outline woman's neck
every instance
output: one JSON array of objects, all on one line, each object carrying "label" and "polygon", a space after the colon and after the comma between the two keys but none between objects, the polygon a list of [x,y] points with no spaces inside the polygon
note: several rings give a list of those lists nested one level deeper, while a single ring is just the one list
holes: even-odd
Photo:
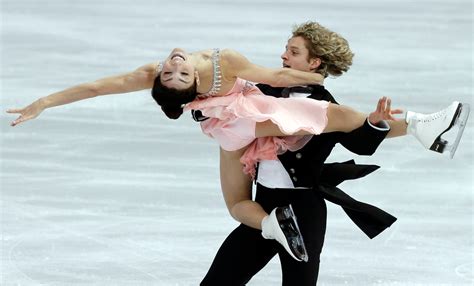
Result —
[{"label": "woman's neck", "polygon": [[195,68],[198,74],[199,80],[199,84],[197,88],[198,93],[201,94],[207,93],[211,89],[213,80],[213,69],[212,56],[213,50],[206,50],[198,52],[192,54],[193,59]]}]

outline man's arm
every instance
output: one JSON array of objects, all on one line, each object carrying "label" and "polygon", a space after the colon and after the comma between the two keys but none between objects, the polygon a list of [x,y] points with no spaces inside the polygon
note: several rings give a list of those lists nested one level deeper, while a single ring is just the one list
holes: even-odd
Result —
[{"label": "man's arm", "polygon": [[360,127],[348,133],[339,133],[339,141],[344,147],[350,151],[359,155],[372,155],[377,149],[381,143],[385,138],[389,132],[390,128],[388,124],[384,121],[381,121],[378,125],[374,126],[367,119],[364,124]]}]

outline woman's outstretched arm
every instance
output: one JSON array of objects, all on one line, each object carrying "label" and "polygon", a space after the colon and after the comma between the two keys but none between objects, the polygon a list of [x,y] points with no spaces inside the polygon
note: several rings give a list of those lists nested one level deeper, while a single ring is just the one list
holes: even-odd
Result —
[{"label": "woman's outstretched arm", "polygon": [[18,109],[9,109],[6,113],[16,113],[21,115],[11,123],[11,127],[35,118],[44,110],[56,106],[63,105],[82,100],[102,95],[126,93],[151,88],[157,72],[156,69],[157,63],[152,63],[143,66],[132,72],[120,75],[103,78],[92,82],[80,84],[38,99],[26,107]]},{"label": "woman's outstretched arm", "polygon": [[305,72],[294,69],[286,68],[279,68],[275,69],[263,67],[252,63],[240,53],[229,49],[223,50],[221,55],[223,72],[224,77],[236,77],[258,83],[262,83],[277,87],[295,86],[299,85],[318,84],[323,84],[324,78],[320,73]]}]

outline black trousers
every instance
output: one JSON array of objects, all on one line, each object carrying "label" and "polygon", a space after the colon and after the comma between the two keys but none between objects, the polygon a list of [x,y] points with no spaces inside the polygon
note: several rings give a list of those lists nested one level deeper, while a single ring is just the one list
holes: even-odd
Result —
[{"label": "black trousers", "polygon": [[261,235],[261,231],[246,226],[242,224],[232,231],[222,244],[212,264],[201,285],[244,285],[258,272],[278,253],[282,270],[282,285],[316,285],[318,276],[320,256],[324,241],[326,226],[327,211],[325,201],[318,192],[306,189],[269,189],[257,184],[256,200],[268,212],[277,207],[292,204],[309,256],[309,262],[299,262],[290,257],[280,244],[273,240],[264,239]]}]

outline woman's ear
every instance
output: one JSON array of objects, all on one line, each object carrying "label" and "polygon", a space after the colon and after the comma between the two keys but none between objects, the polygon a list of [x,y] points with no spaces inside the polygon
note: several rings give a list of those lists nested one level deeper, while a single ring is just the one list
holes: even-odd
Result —
[{"label": "woman's ear", "polygon": [[198,71],[195,71],[195,77],[196,85],[199,86],[200,84],[199,74]]},{"label": "woman's ear", "polygon": [[317,69],[321,64],[322,62],[320,58],[311,58],[309,61],[311,71],[312,70]]}]

